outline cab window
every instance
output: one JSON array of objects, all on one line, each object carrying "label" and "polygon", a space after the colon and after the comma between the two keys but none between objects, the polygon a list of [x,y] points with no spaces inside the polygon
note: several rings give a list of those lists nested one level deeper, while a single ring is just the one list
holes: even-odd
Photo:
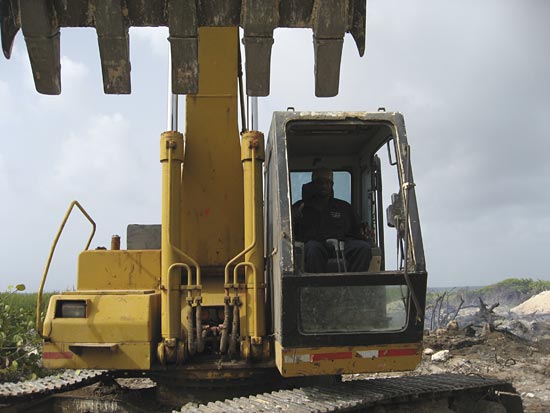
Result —
[{"label": "cab window", "polygon": [[[334,187],[334,197],[351,203],[352,196],[351,195],[351,174],[347,171],[333,171]],[[291,188],[291,203],[293,204],[302,199],[302,185],[311,182],[311,177],[312,171],[302,171],[298,172],[290,172]]]}]

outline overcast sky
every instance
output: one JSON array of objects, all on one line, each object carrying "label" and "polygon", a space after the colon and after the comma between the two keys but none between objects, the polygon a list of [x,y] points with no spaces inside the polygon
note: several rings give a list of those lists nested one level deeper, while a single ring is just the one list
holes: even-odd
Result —
[{"label": "overcast sky", "polygon": [[[550,130],[550,0],[423,0],[370,0],[367,5],[367,55],[360,59],[350,35],[346,35],[339,97],[316,100],[313,90],[313,50],[310,30],[276,30],[272,59],[271,97],[260,99],[260,127],[267,135],[272,112],[292,106],[299,110],[376,110],[381,106],[404,113],[412,156],[430,286],[486,285],[511,276],[550,280],[547,257],[550,231]],[[37,290],[51,243],[70,200],[78,199],[99,224],[93,245],[109,246],[111,234],[125,235],[127,223],[160,223],[160,169],[158,149],[159,134],[166,129],[167,33],[161,29],[132,29],[130,35],[132,70],[132,96],[104,96],[97,40],[93,29],[63,29],[61,37],[62,95],[45,97],[35,91],[25,45],[20,32],[10,61],[0,60],[0,290],[21,282],[31,291]],[[76,281],[76,260],[87,239],[89,226],[75,213],[60,242],[45,290],[72,289]]]}]

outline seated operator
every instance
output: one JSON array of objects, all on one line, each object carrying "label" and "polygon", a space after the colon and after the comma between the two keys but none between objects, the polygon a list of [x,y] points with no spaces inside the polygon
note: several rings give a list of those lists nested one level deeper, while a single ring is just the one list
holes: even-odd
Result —
[{"label": "seated operator", "polygon": [[327,239],[333,239],[344,240],[344,255],[348,263],[348,269],[352,272],[363,272],[368,270],[371,259],[371,243],[362,238],[361,225],[357,216],[348,202],[335,198],[333,194],[333,175],[332,170],[325,168],[316,168],[312,174],[312,182],[304,185],[302,193],[302,199],[292,206],[292,212],[295,238],[304,243],[305,272],[316,273],[326,272],[327,263],[329,256],[329,247],[326,242]]}]

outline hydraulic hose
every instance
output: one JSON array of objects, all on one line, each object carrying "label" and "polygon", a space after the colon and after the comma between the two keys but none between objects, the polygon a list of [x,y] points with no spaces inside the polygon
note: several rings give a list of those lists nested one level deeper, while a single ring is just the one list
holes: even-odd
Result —
[{"label": "hydraulic hose", "polygon": [[196,323],[196,349],[197,353],[202,353],[204,350],[204,344],[202,332],[202,309],[201,302],[200,298],[197,298],[196,303],[195,311],[196,311],[195,315]]},{"label": "hydraulic hose", "polygon": [[229,334],[229,330],[230,310],[229,297],[226,297],[224,308],[224,318],[223,323],[221,328],[220,349],[220,353],[224,354],[226,353],[227,343]]},{"label": "hydraulic hose", "polygon": [[239,300],[236,296],[233,303],[233,314],[232,327],[229,346],[229,353],[230,357],[237,356],[237,348],[239,333]]},{"label": "hydraulic hose", "polygon": [[189,355],[194,355],[196,351],[195,344],[194,328],[193,317],[193,308],[190,302],[186,308],[187,335],[187,339],[188,351]]}]

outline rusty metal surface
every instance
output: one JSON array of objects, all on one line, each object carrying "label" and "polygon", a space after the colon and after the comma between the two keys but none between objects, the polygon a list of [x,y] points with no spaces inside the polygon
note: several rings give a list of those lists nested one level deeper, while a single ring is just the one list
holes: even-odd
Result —
[{"label": "rusty metal surface", "polygon": [[271,50],[273,43],[273,32],[276,27],[312,28],[314,40],[315,70],[315,92],[317,96],[335,96],[338,92],[342,46],[345,33],[351,32],[361,57],[365,51],[366,0],[76,0],[0,0],[0,31],[4,56],[9,59],[15,36],[21,27],[26,42],[37,91],[46,94],[61,94],[60,67],[60,27],[95,27],[97,31],[105,94],[130,94],[129,27],[165,26],[169,28],[172,56],[173,92],[180,94],[197,94],[199,73],[198,62],[198,27],[241,26],[244,30],[243,42],[245,47],[248,95],[265,96],[269,95]]},{"label": "rusty metal surface", "polygon": [[[388,405],[395,403],[405,404],[425,400],[436,400],[442,398],[454,397],[473,391],[484,394],[494,393],[500,390],[509,391],[511,386],[502,380],[472,376],[467,376],[448,374],[403,377],[360,380],[340,383],[329,387],[306,387],[290,390],[282,390],[274,392],[222,401],[212,402],[205,405],[186,405],[178,412],[195,413],[234,412],[302,412],[306,413],[321,412],[362,411],[366,408],[381,404]],[[517,409],[508,411],[523,411]]]},{"label": "rusty metal surface", "polygon": [[26,381],[14,383],[0,383],[0,404],[7,404],[16,403],[30,398],[41,397],[54,393],[70,390],[92,384],[100,380],[107,375],[107,371],[103,370],[68,370],[58,375],[54,375],[30,381]]}]

